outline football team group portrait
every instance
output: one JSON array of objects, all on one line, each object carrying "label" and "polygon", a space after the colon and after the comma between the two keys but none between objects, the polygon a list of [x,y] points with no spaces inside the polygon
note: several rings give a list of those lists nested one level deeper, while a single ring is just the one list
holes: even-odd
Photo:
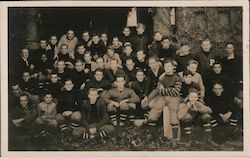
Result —
[{"label": "football team group portrait", "polygon": [[87,7],[63,8],[23,8],[13,7],[8,9],[8,67],[9,71],[8,86],[8,150],[45,150],[120,151],[166,151],[173,150],[200,151],[243,150],[243,37],[242,7],[129,7],[121,8],[117,7],[109,8],[102,7],[96,8]]}]

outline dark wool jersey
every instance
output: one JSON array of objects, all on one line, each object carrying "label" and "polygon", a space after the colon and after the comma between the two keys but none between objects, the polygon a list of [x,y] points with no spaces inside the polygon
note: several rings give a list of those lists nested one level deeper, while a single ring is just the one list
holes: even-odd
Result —
[{"label": "dark wool jersey", "polygon": [[[84,45],[84,48],[87,50],[89,50],[89,48],[88,44],[91,39],[87,40],[89,41],[84,41],[81,37],[79,40],[78,38],[78,42],[77,45]],[[77,46],[76,45],[76,47],[77,47]]]},{"label": "dark wool jersey", "polygon": [[44,53],[47,55],[48,59],[51,58],[52,54],[51,52],[46,50],[46,49],[39,48],[39,49],[31,51],[30,54],[30,58],[31,56],[32,62],[36,65],[34,66],[38,66],[42,55]]},{"label": "dark wool jersey", "polygon": [[156,88],[157,86],[157,84],[159,80],[159,78],[165,71],[163,67],[159,67],[159,69],[157,75],[155,75],[151,69],[149,69],[148,74],[148,78],[150,82],[150,90],[152,90]]},{"label": "dark wool jersey", "polygon": [[125,76],[125,80],[128,81],[129,79],[127,75],[124,71],[123,69],[119,68],[114,72],[111,70],[108,72],[108,77],[111,83],[113,83],[115,80],[117,75],[120,75]]},{"label": "dark wool jersey", "polygon": [[131,38],[132,40],[131,36],[125,36],[123,33],[122,35],[119,39],[121,43],[122,41],[123,45],[127,42],[130,42],[131,44]]},{"label": "dark wool jersey", "polygon": [[192,84],[187,84],[184,82],[183,81],[180,93],[181,97],[185,99],[189,93],[189,90],[192,88],[196,89],[196,90],[200,91],[200,88],[198,84],[194,82],[190,83]]},{"label": "dark wool jersey", "polygon": [[81,85],[85,82],[87,78],[87,74],[84,73],[84,71],[81,71],[79,72],[75,70],[73,70],[71,74],[72,74],[71,77],[73,80],[74,84],[74,88],[77,90],[79,90]]},{"label": "dark wool jersey", "polygon": [[136,70],[135,68],[131,71],[128,70],[127,67],[124,67],[124,70],[127,75],[129,79],[128,81],[130,82],[134,80],[135,80]]},{"label": "dark wool jersey", "polygon": [[133,36],[131,41],[132,43],[132,47],[135,53],[142,49],[143,50],[146,55],[148,51],[148,45],[150,44],[150,40],[149,39],[145,34],[139,35],[135,34],[137,35]]},{"label": "dark wool jersey", "polygon": [[189,53],[191,54],[189,54],[185,56],[181,56],[177,55],[176,57],[176,61],[178,65],[177,66],[177,72],[185,71],[187,69],[187,65],[189,60],[193,60],[195,58],[193,54]]},{"label": "dark wool jersey", "polygon": [[155,56],[159,57],[159,52],[161,48],[162,44],[161,46],[161,41],[153,41],[151,45],[151,49],[149,51],[149,56]]},{"label": "dark wool jersey", "polygon": [[66,62],[70,62],[71,60],[68,53],[66,54],[64,54],[60,52],[58,54],[59,60],[62,60]]},{"label": "dark wool jersey", "polygon": [[135,68],[138,69],[142,69],[145,73],[147,76],[147,72],[149,68],[148,62],[147,64],[146,61],[141,62],[136,59],[135,64]]},{"label": "dark wool jersey", "polygon": [[59,83],[55,83],[49,82],[49,84],[47,88],[49,92],[51,92],[54,98],[58,98],[62,88],[62,85]]},{"label": "dark wool jersey", "polygon": [[59,73],[57,70],[57,74],[58,76],[60,81],[58,81],[62,84],[64,84],[64,82],[67,78],[71,78],[72,74],[71,76],[72,72],[72,71],[67,69],[66,71],[65,69],[63,73]]},{"label": "dark wool jersey", "polygon": [[148,80],[146,79],[145,78],[143,82],[139,82],[138,80],[133,81],[130,86],[131,86],[131,89],[133,89],[137,95],[138,95],[140,99],[142,99],[149,94],[150,90],[149,85],[150,85]]},{"label": "dark wool jersey", "polygon": [[160,47],[162,48],[160,48],[158,57],[161,58],[167,59],[168,58],[175,60],[176,54],[177,49],[175,47],[171,46],[167,49]]},{"label": "dark wool jersey", "polygon": [[80,99],[79,94],[76,90],[67,91],[66,90],[62,91],[59,95],[58,99],[57,112],[59,113],[63,113],[65,111],[73,111],[71,112],[79,111],[79,104],[78,104]]},{"label": "dark wool jersey", "polygon": [[125,67],[126,61],[128,59],[133,59],[131,60],[135,61],[136,57],[132,52],[130,55],[131,56],[128,56],[124,53],[120,55],[120,58],[122,62],[123,67]]},{"label": "dark wool jersey", "polygon": [[49,69],[52,70],[53,68],[53,62],[48,60],[44,62],[40,61],[39,62],[38,66],[36,68],[37,71],[42,73],[43,75],[47,75],[48,74],[47,70]]},{"label": "dark wool jersey", "polygon": [[104,44],[102,43],[104,42],[99,41],[99,43],[97,44],[92,43],[90,47],[89,48],[90,52],[91,50],[92,56],[97,55],[100,57],[103,57],[106,52],[106,48]]},{"label": "dark wool jersey", "polygon": [[86,84],[85,90],[87,91],[91,88],[95,88],[99,91],[108,90],[112,88],[112,86],[111,84],[108,80],[104,79],[100,80],[102,81],[96,81],[98,80],[94,79],[92,80],[91,80],[87,83]]},{"label": "dark wool jersey", "polygon": [[120,55],[123,53],[123,47],[122,46],[116,47],[112,46],[114,49],[114,53],[116,53]]},{"label": "dark wool jersey", "polygon": [[97,106],[94,104],[90,104],[90,113],[91,115],[89,120],[89,124],[94,124],[98,122],[97,115]]},{"label": "dark wool jersey", "polygon": [[33,106],[35,105],[28,104],[24,109],[19,103],[12,112],[11,114],[11,118],[14,119],[24,118],[24,121],[20,123],[23,123],[21,124],[26,123],[30,123],[35,120],[36,116],[37,116],[37,112],[35,107]]},{"label": "dark wool jersey", "polygon": [[80,61],[84,62],[84,54],[79,54],[77,51],[75,55],[74,54],[75,60],[82,60]]},{"label": "dark wool jersey", "polygon": [[20,84],[20,86],[22,90],[27,92],[33,95],[39,94],[38,91],[38,81],[34,79],[31,79],[27,82],[21,81]]}]

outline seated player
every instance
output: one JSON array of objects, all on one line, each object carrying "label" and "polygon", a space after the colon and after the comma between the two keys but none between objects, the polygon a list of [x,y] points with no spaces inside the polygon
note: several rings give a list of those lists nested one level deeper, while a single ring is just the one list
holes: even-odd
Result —
[{"label": "seated player", "polygon": [[[36,109],[34,105],[30,103],[29,99],[27,94],[24,93],[19,95],[19,101],[17,105],[15,105],[15,107],[11,114],[10,119],[11,120],[10,125],[10,138],[13,138],[13,140],[18,140],[18,137],[22,136],[26,136],[30,137],[34,132],[34,122],[36,118],[37,114],[37,113]],[[22,141],[21,141],[22,143],[24,142]],[[29,141],[24,141],[27,142]]]},{"label": "seated player", "polygon": [[71,70],[66,67],[66,62],[62,60],[58,60],[56,63],[56,69],[51,73],[57,73],[57,75],[59,79],[59,83],[64,84],[62,83],[66,80],[65,79],[70,77],[71,75]]},{"label": "seated player", "polygon": [[131,44],[128,44],[124,46],[123,52],[120,56],[122,63],[123,69],[125,66],[127,58],[128,59],[136,60],[135,59],[135,55],[132,53],[133,51]]},{"label": "seated player", "polygon": [[115,129],[114,127],[110,121],[107,111],[106,106],[104,102],[99,96],[97,89],[91,88],[90,87],[88,94],[88,100],[84,102],[82,106],[81,107],[81,114],[82,116],[80,124],[81,126],[74,130],[72,133],[74,137],[79,139],[85,140],[91,138],[97,137],[102,138],[107,138],[107,136],[113,133]]},{"label": "seated player", "polygon": [[57,74],[58,73],[51,73],[50,76],[49,85],[47,87],[47,91],[49,91],[53,96],[53,100],[56,104],[58,101],[59,93],[60,93],[63,87],[61,83],[59,83],[59,78]]},{"label": "seated player", "polygon": [[60,52],[58,54],[58,60],[62,60],[66,62],[72,62],[72,61],[68,52],[68,45],[64,44],[62,44],[60,48]]},{"label": "seated player", "polygon": [[162,113],[164,106],[168,106],[170,113],[170,123],[172,127],[173,136],[172,143],[172,147],[176,147],[178,128],[179,121],[177,117],[177,113],[179,106],[180,97],[179,96],[179,91],[180,93],[182,82],[181,84],[181,79],[178,75],[174,73],[175,69],[175,64],[173,60],[165,60],[164,62],[164,66],[165,72],[160,76],[158,84],[156,89],[153,90],[148,97],[148,105],[151,109],[148,114],[148,125],[151,126],[155,126],[158,119]]},{"label": "seated player", "polygon": [[64,88],[66,89],[59,94],[59,95],[57,107],[57,112],[56,119],[61,132],[62,138],[67,137],[70,135],[71,131],[68,126],[67,122],[71,123],[71,128],[74,129],[78,127],[81,119],[81,114],[79,110],[79,106],[81,102],[80,103],[79,98],[80,100],[78,92],[72,88],[75,86],[74,85],[71,79],[66,79],[64,83]]},{"label": "seated player", "polygon": [[111,46],[110,45],[107,49],[107,52],[103,57],[105,65],[105,66],[108,70],[110,68],[110,64],[111,60],[115,59],[116,60],[118,61],[118,64],[121,69],[122,67],[122,62],[120,58],[119,54],[114,52],[114,48]]},{"label": "seated player", "polygon": [[149,52],[149,56],[154,56],[158,57],[159,56],[159,52],[161,48],[162,44],[161,46],[162,37],[163,37],[161,32],[157,31],[154,33],[154,39],[152,43],[151,42],[151,46]]},{"label": "seated player", "polygon": [[[126,81],[124,76],[122,75],[117,75],[116,78],[116,85],[118,86],[112,89],[111,89],[103,95],[104,100],[107,105],[107,109],[111,120],[114,126],[120,125],[118,126],[124,126],[127,119],[129,117],[130,122],[133,122],[135,116],[136,104],[136,103],[140,102],[140,99],[139,98],[133,90],[129,88],[126,88],[125,85]],[[117,113],[118,110],[120,110],[120,123],[116,123],[118,122]]]},{"label": "seated player", "polygon": [[106,48],[104,44],[100,39],[100,38],[99,34],[94,33],[92,36],[92,38],[91,43],[89,47],[89,51],[91,52],[91,57],[92,55],[94,60],[95,60],[99,57],[103,57],[106,52]]},{"label": "seated player", "polygon": [[98,57],[96,60],[97,68],[98,70],[98,68],[102,70],[104,74],[104,78],[108,80],[110,79],[109,76],[110,71],[111,73],[110,69],[106,69],[105,66],[104,59],[102,57]]},{"label": "seated player", "polygon": [[135,64],[136,69],[140,69],[144,70],[147,75],[147,72],[149,68],[149,67],[146,61],[146,55],[143,50],[139,50],[138,52],[137,50]]},{"label": "seated player", "polygon": [[183,123],[185,134],[187,138],[187,145],[190,146],[192,142],[192,123],[197,120],[202,121],[204,130],[205,132],[205,140],[210,141],[211,141],[211,126],[210,121],[211,117],[210,115],[212,112],[211,108],[207,106],[201,101],[199,99],[199,91],[195,89],[191,88],[189,91],[187,99],[182,103],[180,104],[179,109],[177,115],[179,120],[183,122]]},{"label": "seated player", "polygon": [[175,60],[176,57],[176,53],[177,49],[173,46],[171,37],[167,36],[163,36],[162,39],[161,44],[161,48],[160,48],[158,57],[162,62],[166,59],[171,59]]},{"label": "seated player", "polygon": [[234,103],[233,98],[227,95],[227,91],[225,91],[223,85],[219,82],[215,82],[213,86],[213,93],[208,103],[210,106],[212,110],[212,116],[211,125],[213,130],[212,131],[213,140],[217,142],[218,143],[223,143],[227,141],[234,136],[234,132],[238,123],[237,114],[238,116],[237,109]]},{"label": "seated player", "polygon": [[121,45],[124,45],[120,42],[118,37],[113,37],[112,41],[112,45],[111,45],[114,50],[114,53],[118,53],[116,54],[120,55],[122,54],[123,46]]},{"label": "seated player", "polygon": [[81,60],[83,63],[84,59],[84,54],[86,50],[86,49],[83,44],[80,44],[76,46],[76,53],[74,54],[75,60]]},{"label": "seated player", "polygon": [[133,60],[131,59],[127,59],[126,62],[125,67],[123,68],[125,73],[127,74],[129,80],[127,81],[130,82],[132,81],[135,80],[136,71],[135,66],[135,64]]},{"label": "seated player", "polygon": [[131,43],[131,31],[129,27],[126,26],[123,28],[122,35],[120,38],[120,40],[123,44],[124,46],[126,42],[127,44],[128,42]]},{"label": "seated player", "polygon": [[94,72],[96,70],[97,66],[96,62],[92,61],[92,56],[90,51],[86,51],[84,55],[84,59],[85,63],[84,61],[83,64],[84,72],[86,73],[90,72]]},{"label": "seated player", "polygon": [[37,105],[37,110],[38,116],[35,121],[35,122],[37,126],[36,126],[40,136],[45,137],[48,135],[53,134],[55,134],[57,130],[57,126],[56,115],[57,111],[56,110],[56,104],[52,101],[53,99],[52,93],[47,92],[44,96],[43,101]]},{"label": "seated player", "polygon": [[108,77],[111,83],[115,83],[113,82],[117,79],[116,78],[117,75],[121,75],[125,77],[125,81],[128,81],[129,79],[126,73],[125,73],[123,69],[119,68],[118,61],[114,59],[112,61],[111,59],[110,66],[110,72],[108,74],[109,76]]},{"label": "seated player", "polygon": [[89,70],[88,73],[85,73],[83,67],[83,62],[81,60],[77,60],[75,64],[75,68],[72,72],[72,74],[71,78],[73,78],[74,83],[74,87],[76,90],[80,90],[84,89],[85,85],[85,82],[88,80],[92,79],[93,77],[92,73]]}]

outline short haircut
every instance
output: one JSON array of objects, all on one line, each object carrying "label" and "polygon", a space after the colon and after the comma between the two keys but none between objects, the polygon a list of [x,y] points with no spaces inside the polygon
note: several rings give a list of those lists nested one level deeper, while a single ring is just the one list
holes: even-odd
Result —
[{"label": "short haircut", "polygon": [[159,58],[155,56],[152,56],[148,58],[148,61],[154,59],[155,61],[159,61]]},{"label": "short haircut", "polygon": [[125,46],[124,44],[124,49],[128,47],[132,48],[132,45],[130,44],[126,44]]},{"label": "short haircut", "polygon": [[190,88],[188,92],[190,94],[191,93],[195,93],[199,94],[199,91],[198,90],[194,88]]},{"label": "short haircut", "polygon": [[136,53],[140,52],[144,52],[142,53],[145,54],[143,49],[139,49]]},{"label": "short haircut", "polygon": [[209,38],[205,38],[202,40],[202,44],[204,41],[210,42],[211,44],[211,40]]},{"label": "short haircut", "polygon": [[122,74],[117,74],[115,77],[117,81],[117,78],[121,77],[125,79],[123,80],[126,80],[125,76]]},{"label": "short haircut", "polygon": [[183,76],[185,76],[192,75],[192,74],[189,70],[185,70],[184,72],[183,70]]},{"label": "short haircut", "polygon": [[73,80],[71,78],[67,78],[63,81],[64,85],[67,81],[71,81],[72,83],[73,84],[74,84]]},{"label": "short haircut", "polygon": [[43,97],[45,97],[47,95],[51,95],[53,98],[53,93],[50,91],[46,91],[43,93]]},{"label": "short haircut", "polygon": [[65,65],[65,61],[63,60],[58,60],[57,64],[60,62],[64,62]]},{"label": "short haircut", "polygon": [[137,30],[139,27],[142,27],[145,31],[146,27],[143,23],[138,23],[136,27]]},{"label": "short haircut", "polygon": [[98,91],[97,88],[89,88],[88,92],[90,93],[91,92],[97,92],[98,95]]},{"label": "short haircut", "polygon": [[114,52],[114,49],[111,45],[107,47],[107,50],[113,50]]},{"label": "short haircut", "polygon": [[28,70],[22,72],[24,73],[21,74],[28,73],[30,74],[30,71],[26,71]]},{"label": "short haircut", "polygon": [[154,35],[158,33],[163,34],[159,31],[155,31],[154,34]]},{"label": "short haircut", "polygon": [[185,42],[181,42],[181,46],[190,46],[190,43],[186,41]]},{"label": "short haircut", "polygon": [[62,44],[60,48],[61,50],[63,46],[66,46],[68,49],[68,45],[66,44]]},{"label": "short haircut", "polygon": [[75,63],[76,66],[76,63],[79,63],[83,64],[83,61],[78,59],[77,59]]},{"label": "short haircut", "polygon": [[52,71],[52,74],[51,72],[50,76],[53,75],[58,75],[56,71]]},{"label": "short haircut", "polygon": [[86,51],[84,55],[85,56],[86,54],[90,54],[88,55],[92,56],[90,51]]},{"label": "short haircut", "polygon": [[216,81],[213,83],[213,87],[217,84],[222,86],[224,89],[224,86],[222,82],[220,81]]},{"label": "short haircut", "polygon": [[126,62],[130,60],[134,63],[134,60],[132,58],[128,58],[127,60],[126,58]]},{"label": "short haircut", "polygon": [[103,57],[98,57],[96,60],[96,61],[100,59],[104,61]]},{"label": "short haircut", "polygon": [[215,61],[213,64],[213,66],[217,64],[221,65],[222,67],[222,63],[218,61]]},{"label": "short haircut", "polygon": [[170,59],[166,59],[165,61],[164,59],[164,64],[170,63],[174,66],[176,66],[174,62],[174,60]]},{"label": "short haircut", "polygon": [[22,97],[26,96],[29,101],[29,97],[27,93],[23,92],[19,95],[19,100],[21,96]]},{"label": "short haircut", "polygon": [[97,33],[93,33],[92,36],[93,37],[98,36],[96,37],[100,37],[101,36]]},{"label": "short haircut", "polygon": [[114,36],[112,39],[115,40],[113,39],[117,38],[119,42],[119,37],[118,36]]},{"label": "short haircut", "polygon": [[95,73],[99,72],[104,73],[102,69],[101,68],[97,68],[94,73]]},{"label": "short haircut", "polygon": [[137,69],[136,71],[136,75],[138,72],[143,72],[144,75],[145,73],[143,69]]},{"label": "short haircut", "polygon": [[195,64],[198,66],[199,65],[198,61],[194,60],[189,60],[188,63],[188,65]]},{"label": "short haircut", "polygon": [[78,44],[77,43],[76,48],[78,48],[82,46],[85,48],[86,47],[82,44]]},{"label": "short haircut", "polygon": [[116,61],[117,64],[118,62],[118,60],[117,59],[113,59],[110,61]]},{"label": "short haircut", "polygon": [[227,43],[226,41],[226,46],[230,44],[234,46],[232,47],[235,47],[235,43],[232,41],[228,41]]},{"label": "short haircut", "polygon": [[126,29],[130,29],[129,30],[131,29],[127,26],[126,26],[122,28],[124,29],[122,30]]},{"label": "short haircut", "polygon": [[162,41],[165,40],[169,39],[167,40],[172,41],[172,38],[169,36],[165,35],[162,37]]}]

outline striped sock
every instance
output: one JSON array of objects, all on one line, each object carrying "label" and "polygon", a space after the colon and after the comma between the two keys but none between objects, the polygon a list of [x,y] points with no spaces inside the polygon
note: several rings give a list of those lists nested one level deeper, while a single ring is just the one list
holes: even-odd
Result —
[{"label": "striped sock", "polygon": [[71,122],[71,128],[74,129],[78,127],[80,126],[78,125],[80,124]]},{"label": "striped sock", "polygon": [[211,123],[209,122],[205,123],[203,125],[204,130],[206,135],[210,136],[211,134],[211,130],[212,132],[211,127]]},{"label": "striped sock", "polygon": [[40,135],[45,136],[47,135],[47,131],[43,130],[40,132]]},{"label": "striped sock", "polygon": [[65,123],[59,126],[61,132],[65,131],[67,129],[67,125]]},{"label": "striped sock", "polygon": [[213,119],[209,122],[211,123],[211,127],[213,128],[217,126],[218,124],[216,120],[217,119]]},{"label": "striped sock", "polygon": [[89,139],[89,134],[85,132],[84,131],[82,138],[82,139],[87,140],[85,139]]},{"label": "striped sock", "polygon": [[107,132],[106,134],[105,130],[101,130],[103,131],[99,131],[101,132],[99,133],[101,138],[103,138],[107,137]]},{"label": "striped sock", "polygon": [[229,124],[232,126],[236,127],[237,125],[238,120],[236,119],[232,119],[230,118],[229,120]]},{"label": "striped sock", "polygon": [[156,121],[150,121],[146,124],[148,124],[148,126],[156,126]]},{"label": "striped sock", "polygon": [[123,123],[127,120],[128,115],[126,113],[122,112],[120,114],[120,122],[124,122]]},{"label": "striped sock", "polygon": [[116,114],[117,113],[112,113],[114,114],[110,114],[110,116],[109,116],[111,120],[111,121],[113,124],[117,121],[116,118],[117,120]]}]

